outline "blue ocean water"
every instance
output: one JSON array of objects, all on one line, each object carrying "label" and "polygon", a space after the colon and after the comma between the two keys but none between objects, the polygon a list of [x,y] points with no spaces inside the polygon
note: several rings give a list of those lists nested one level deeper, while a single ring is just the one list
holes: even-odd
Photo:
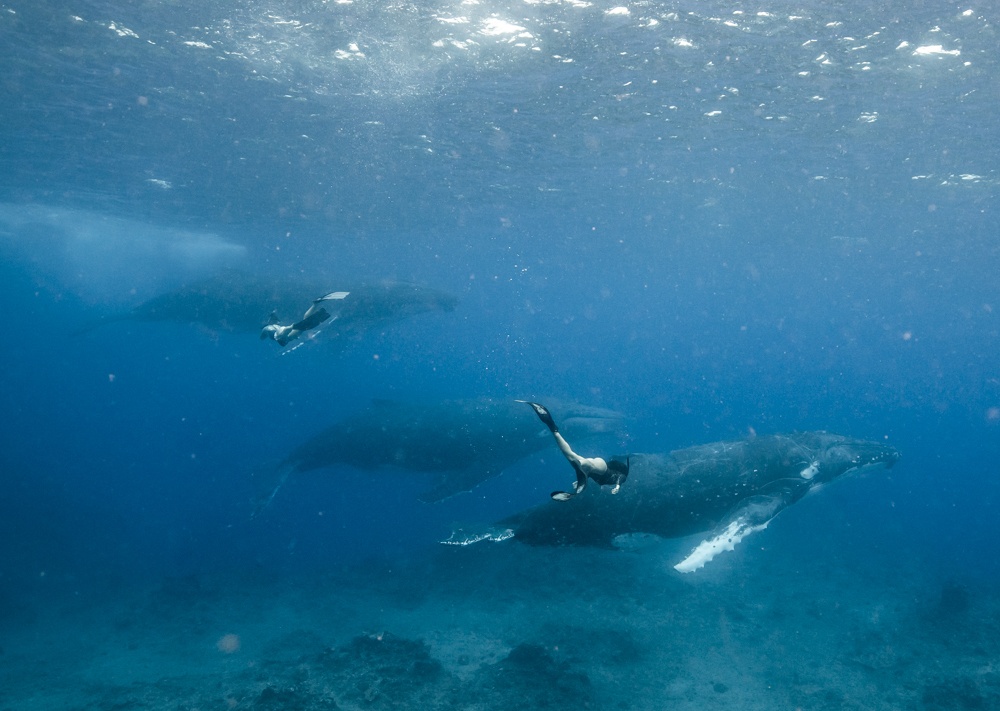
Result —
[{"label": "blue ocean water", "polygon": [[[519,463],[470,493],[433,505],[417,502],[434,475],[332,467],[290,478],[264,517],[249,519],[254,475],[270,470],[304,440],[379,398],[429,402],[450,398],[567,398],[623,412],[628,431],[601,444],[619,451],[662,451],[759,434],[821,429],[894,444],[904,456],[893,470],[846,481],[784,513],[741,561],[739,579],[819,559],[873,570],[901,560],[933,581],[996,593],[1000,439],[1000,248],[997,213],[1000,79],[996,8],[957,2],[611,2],[572,0],[401,2],[302,0],[133,2],[0,0],[0,286],[5,324],[0,401],[0,591],[19,605],[191,576],[315,576],[373,559],[397,566],[430,553],[456,520],[489,523],[538,503],[570,478],[554,447]],[[230,269],[263,274],[279,283],[397,280],[455,294],[459,306],[379,325],[343,346],[324,334],[290,354],[251,335],[189,323],[125,321],[75,333],[163,293]],[[893,597],[892,580],[882,580],[869,595]],[[765,561],[772,545],[798,560]]]}]

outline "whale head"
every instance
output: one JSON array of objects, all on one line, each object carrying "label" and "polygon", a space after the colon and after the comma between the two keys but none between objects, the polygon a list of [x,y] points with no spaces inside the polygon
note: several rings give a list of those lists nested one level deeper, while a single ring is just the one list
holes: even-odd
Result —
[{"label": "whale head", "polygon": [[[561,429],[565,432],[568,437],[584,437],[603,434],[618,434],[623,430],[625,423],[625,416],[619,411],[555,399],[550,399],[552,413]],[[549,437],[548,431],[544,429],[543,437]]]},{"label": "whale head", "polygon": [[811,459],[800,473],[801,478],[813,480],[817,484],[831,481],[844,475],[880,468],[891,468],[901,457],[898,450],[886,442],[856,439],[823,433],[817,433],[819,441]]}]

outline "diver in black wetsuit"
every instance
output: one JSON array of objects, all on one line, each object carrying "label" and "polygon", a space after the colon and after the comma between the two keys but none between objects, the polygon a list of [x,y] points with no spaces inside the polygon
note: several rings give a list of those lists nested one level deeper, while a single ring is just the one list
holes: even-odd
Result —
[{"label": "diver in black wetsuit", "polygon": [[279,325],[276,313],[272,313],[267,324],[263,328],[260,335],[261,340],[272,339],[283,347],[300,336],[304,332],[314,328],[331,318],[331,315],[323,305],[327,301],[341,301],[348,296],[350,292],[340,291],[329,293],[314,300],[303,316],[301,320],[287,326]]},{"label": "diver in black wetsuit", "polygon": [[613,458],[609,461],[599,457],[589,458],[581,456],[574,452],[560,432],[547,408],[540,404],[528,401],[518,400],[529,405],[551,432],[559,448],[576,472],[577,477],[573,485],[573,493],[558,491],[551,493],[551,498],[558,501],[567,501],[585,489],[589,477],[599,484],[612,486],[611,494],[617,494],[628,476],[629,470],[629,458]]}]

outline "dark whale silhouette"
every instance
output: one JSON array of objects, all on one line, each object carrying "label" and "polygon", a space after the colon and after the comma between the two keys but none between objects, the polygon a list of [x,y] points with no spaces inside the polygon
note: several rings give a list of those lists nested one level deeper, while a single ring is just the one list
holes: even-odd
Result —
[{"label": "dark whale silhouette", "polygon": [[[268,501],[288,475],[341,464],[364,470],[392,467],[413,471],[439,473],[441,478],[434,488],[419,498],[433,503],[470,490],[497,475],[515,462],[550,445],[551,439],[548,431],[530,410],[514,400],[479,398],[422,403],[375,401],[371,406],[332,425],[294,449],[280,465]],[[623,419],[620,413],[570,402],[553,401],[552,407],[571,436],[579,437],[619,431]]]},{"label": "dark whale silhouette", "polygon": [[765,527],[780,511],[828,482],[849,473],[875,467],[891,467],[900,458],[897,450],[886,443],[854,439],[824,432],[807,432],[759,437],[740,441],[720,442],[678,450],[668,454],[632,454],[628,480],[615,497],[599,487],[590,487],[569,501],[545,503],[509,518],[487,530],[455,533],[446,543],[465,544],[487,539],[504,540],[510,537],[531,545],[576,545],[609,547],[632,534],[648,534],[668,538],[710,532],[688,557],[674,567],[681,572],[696,570],[722,551],[731,550],[746,536]]},{"label": "dark whale silhouette", "polygon": [[145,301],[130,312],[102,319],[81,329],[81,333],[116,322],[127,321],[157,322],[162,321],[198,323],[212,330],[259,334],[271,314],[290,319],[300,316],[317,295],[326,293],[335,288],[350,292],[336,321],[328,327],[337,333],[349,336],[358,335],[379,324],[402,320],[420,313],[436,310],[453,311],[457,303],[457,297],[435,289],[403,282],[385,281],[351,284],[337,280],[324,281],[269,278],[228,270],[220,274],[188,285]]}]

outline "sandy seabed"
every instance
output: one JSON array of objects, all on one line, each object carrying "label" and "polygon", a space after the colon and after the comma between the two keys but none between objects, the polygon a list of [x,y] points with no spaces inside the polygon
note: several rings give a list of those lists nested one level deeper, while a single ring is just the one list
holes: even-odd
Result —
[{"label": "sandy seabed", "polygon": [[56,603],[8,598],[1,620],[0,707],[3,711],[168,709],[172,710],[261,709],[280,711],[323,709],[623,709],[1000,709],[1000,597],[996,590],[938,579],[903,561],[852,560],[752,548],[733,554],[715,569],[682,577],[656,549],[636,552],[532,548],[509,542],[461,548],[438,548],[401,562],[376,561],[305,575],[196,576],[166,579],[149,586],[117,586],[100,595],[82,594]]}]

